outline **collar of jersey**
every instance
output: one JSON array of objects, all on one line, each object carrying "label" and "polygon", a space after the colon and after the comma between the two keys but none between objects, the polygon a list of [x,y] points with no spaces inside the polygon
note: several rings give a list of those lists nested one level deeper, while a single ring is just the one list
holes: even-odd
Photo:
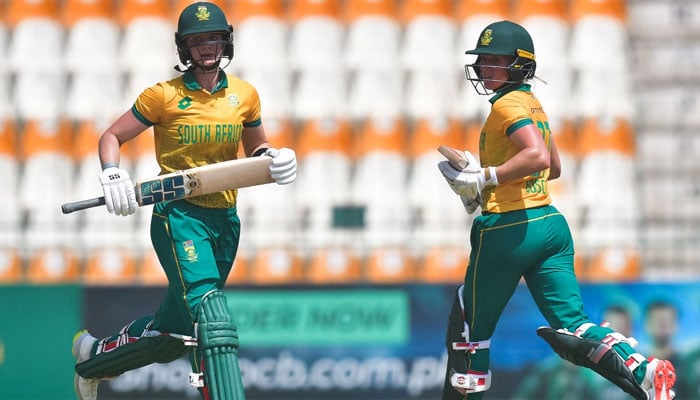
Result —
[{"label": "collar of jersey", "polygon": [[532,85],[523,83],[519,86],[514,86],[505,90],[498,92],[492,97],[489,100],[491,104],[495,103],[496,101],[506,94],[516,90],[525,91],[531,91],[531,86]]},{"label": "collar of jersey", "polygon": [[[201,90],[202,88],[191,71],[187,70],[182,77],[186,88],[190,90]],[[211,92],[212,94],[218,91],[228,87],[227,76],[223,70],[219,70],[219,79],[217,83]]]}]

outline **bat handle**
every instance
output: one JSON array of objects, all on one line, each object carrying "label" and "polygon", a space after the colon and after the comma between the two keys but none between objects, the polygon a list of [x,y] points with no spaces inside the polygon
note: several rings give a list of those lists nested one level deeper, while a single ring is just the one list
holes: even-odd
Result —
[{"label": "bat handle", "polygon": [[61,206],[63,214],[68,214],[73,212],[95,207],[101,206],[105,204],[105,200],[104,196],[100,196],[102,197],[97,197],[69,203],[66,203]]}]

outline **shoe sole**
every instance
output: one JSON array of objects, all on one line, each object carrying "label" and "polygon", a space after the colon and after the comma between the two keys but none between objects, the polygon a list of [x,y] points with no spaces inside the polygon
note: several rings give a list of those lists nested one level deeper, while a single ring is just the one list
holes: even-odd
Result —
[{"label": "shoe sole", "polygon": [[655,400],[672,400],[674,397],[671,390],[675,383],[676,379],[676,375],[675,370],[671,362],[662,359],[658,364],[654,372],[654,380]]}]

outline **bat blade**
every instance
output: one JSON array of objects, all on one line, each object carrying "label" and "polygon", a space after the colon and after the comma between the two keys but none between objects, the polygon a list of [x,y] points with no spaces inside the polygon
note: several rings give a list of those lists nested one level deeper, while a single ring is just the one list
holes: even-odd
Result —
[{"label": "bat blade", "polygon": [[[161,175],[151,178],[136,181],[135,186],[136,199],[139,206],[155,204],[162,202],[187,198],[228,190],[270,183],[274,182],[269,173],[270,157],[262,156],[226,161]],[[85,209],[105,205],[104,197],[97,197],[61,205],[62,212],[66,214]]]},{"label": "bat blade", "polygon": [[462,170],[468,166],[468,160],[464,157],[462,153],[448,146],[444,145],[440,145],[437,150],[444,156],[455,169]]}]

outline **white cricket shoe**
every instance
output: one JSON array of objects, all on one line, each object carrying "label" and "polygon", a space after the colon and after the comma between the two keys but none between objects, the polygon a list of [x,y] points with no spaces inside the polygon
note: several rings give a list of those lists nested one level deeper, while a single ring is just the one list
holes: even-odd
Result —
[{"label": "white cricket shoe", "polygon": [[[73,339],[72,352],[78,364],[89,359],[91,350],[93,345],[97,340],[96,338],[89,334],[87,330],[82,330],[77,332]],[[74,390],[79,400],[97,400],[97,390],[99,382],[99,379],[95,378],[85,378],[81,376],[76,372],[74,376]]]},{"label": "white cricket shoe", "polygon": [[671,400],[675,398],[675,393],[672,389],[676,380],[675,368],[670,361],[650,358],[642,385],[642,387],[647,391],[649,400]]}]

